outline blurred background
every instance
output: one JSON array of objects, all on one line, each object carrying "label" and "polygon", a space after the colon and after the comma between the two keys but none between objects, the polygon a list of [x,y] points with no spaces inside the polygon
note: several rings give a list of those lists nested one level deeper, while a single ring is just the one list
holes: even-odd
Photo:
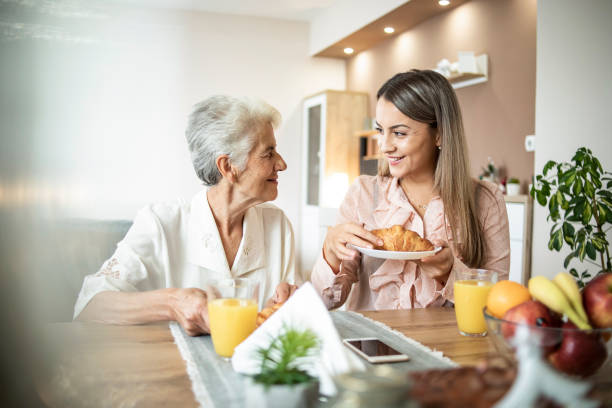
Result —
[{"label": "blurred background", "polygon": [[[484,82],[456,89],[465,120],[473,174],[476,178],[491,159],[500,170],[500,176],[518,178],[524,196],[534,172],[540,172],[546,160],[569,160],[578,146],[587,146],[597,154],[606,170],[611,168],[612,137],[607,122],[612,89],[609,79],[612,1],[594,0],[579,3],[569,0],[453,0],[445,7],[436,0],[352,0],[269,0],[254,2],[235,0],[0,0],[0,269],[2,276],[3,367],[16,367],[24,376],[3,370],[4,396],[36,406],[29,379],[30,365],[44,354],[44,342],[36,330],[43,322],[68,320],[84,275],[93,273],[111,252],[122,228],[108,227],[105,221],[130,221],[139,208],[150,202],[190,197],[202,188],[192,169],[184,137],[186,119],[193,104],[213,94],[258,96],[280,110],[284,121],[277,135],[279,150],[290,167],[280,175],[279,196],[275,203],[287,213],[296,232],[300,268],[309,270],[320,238],[306,227],[309,217],[305,205],[307,166],[304,100],[325,90],[366,93],[365,116],[356,130],[370,130],[377,88],[393,74],[414,68],[435,69],[443,58],[455,63],[461,50],[488,57]],[[535,208],[528,238],[531,273],[554,275],[562,266],[559,255],[537,249],[546,247],[549,230],[544,209]],[[525,149],[525,137],[536,134],[536,151]],[[338,177],[345,189],[349,178]],[[96,239],[87,234],[94,228]]]}]

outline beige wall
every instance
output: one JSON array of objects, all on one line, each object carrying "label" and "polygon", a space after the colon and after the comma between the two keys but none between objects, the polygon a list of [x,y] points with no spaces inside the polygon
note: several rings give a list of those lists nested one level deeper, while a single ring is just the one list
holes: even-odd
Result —
[{"label": "beige wall", "polygon": [[[571,0],[538,0],[537,99],[537,148],[535,156],[535,171],[540,174],[547,160],[570,161],[577,148],[583,146],[590,148],[599,159],[605,171],[612,171],[612,134],[609,123],[612,83],[609,79],[612,62],[612,48],[610,48],[612,4],[609,0],[588,1],[588,7]],[[547,247],[552,222],[547,221],[548,209],[535,204],[534,208],[532,256],[532,274],[552,277],[563,269],[563,261],[570,252],[566,244],[561,252],[549,251]],[[581,264],[575,260],[569,265],[581,272],[587,268],[595,274],[600,268],[586,262]],[[607,232],[607,240],[612,243],[612,229]]]},{"label": "beige wall", "polygon": [[[135,7],[91,0],[70,2],[81,16],[51,18],[29,6],[16,5],[20,13],[14,16],[14,22],[33,21],[40,30],[47,28],[60,34],[36,33],[39,37],[3,41],[11,30],[0,32],[0,78],[10,109],[0,112],[2,134],[14,134],[16,142],[0,152],[0,162],[3,169],[22,168],[29,158],[29,167],[10,179],[0,173],[0,191],[32,191],[61,216],[92,218],[132,218],[138,209],[150,202],[170,200],[181,197],[187,200],[202,187],[193,170],[184,137],[186,119],[194,103],[216,93],[253,96],[264,99],[280,110],[284,120],[277,134],[279,150],[288,163],[288,170],[280,174],[279,195],[275,203],[286,211],[295,228],[299,230],[299,197],[301,190],[301,104],[304,96],[326,89],[342,89],[345,85],[345,61],[309,57],[309,23],[264,18]],[[90,8],[98,13],[88,18]]]},{"label": "beige wall", "polygon": [[507,175],[520,178],[524,193],[533,173],[533,154],[524,150],[524,137],[534,133],[535,121],[536,31],[536,0],[472,0],[464,5],[427,21],[410,30],[348,60],[347,67],[347,90],[364,91],[370,93],[373,113],[376,90],[393,74],[415,68],[423,69],[434,68],[443,57],[456,62],[458,51],[473,51],[477,54],[486,53],[489,57],[489,82],[456,90],[464,118],[473,175],[477,176],[490,155],[497,165],[505,168]]}]

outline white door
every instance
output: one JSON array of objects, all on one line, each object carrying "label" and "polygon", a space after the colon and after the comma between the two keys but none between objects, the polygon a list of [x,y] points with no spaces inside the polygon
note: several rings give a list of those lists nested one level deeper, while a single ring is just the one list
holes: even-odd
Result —
[{"label": "white door", "polygon": [[324,171],[323,166],[325,162],[326,98],[325,93],[306,99],[303,104],[303,133],[302,137],[303,143],[303,159],[304,167],[302,185],[300,222],[301,222],[299,245],[300,251],[300,267],[305,277],[309,275],[320,250],[322,243],[319,221],[320,211],[319,206],[321,199],[322,187]]},{"label": "white door", "polygon": [[509,280],[517,282],[522,284],[526,284],[523,277],[524,242],[526,232],[525,229],[525,215],[526,207],[525,203],[513,202],[506,202],[509,225],[510,245],[511,254]]}]

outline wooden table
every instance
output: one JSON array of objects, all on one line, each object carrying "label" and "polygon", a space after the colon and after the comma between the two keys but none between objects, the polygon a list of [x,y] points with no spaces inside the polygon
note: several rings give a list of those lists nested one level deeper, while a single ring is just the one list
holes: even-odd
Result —
[{"label": "wooden table", "polygon": [[[118,326],[75,322],[51,324],[45,327],[41,336],[48,348],[40,354],[45,356],[38,371],[37,388],[41,398],[48,406],[61,407],[66,406],[153,407],[157,406],[188,407],[197,407],[185,366],[166,323],[137,326]],[[443,352],[446,356],[463,365],[473,365],[493,350],[487,338],[467,338],[458,334],[453,309],[439,308],[396,311],[363,312],[366,316],[382,322],[429,347]]]},{"label": "wooden table", "polygon": [[[116,326],[75,322],[50,324],[43,328],[40,344],[47,347],[40,350],[40,366],[37,370],[36,384],[41,399],[51,407],[77,406],[82,407],[197,407],[185,365],[175,344],[167,323],[136,326]],[[438,308],[412,310],[363,312],[365,316],[380,321],[431,348],[442,352],[448,357],[462,365],[474,365],[495,351],[488,337],[480,338],[463,337],[457,332],[454,309]],[[603,388],[612,390],[612,378],[608,370],[604,377]],[[612,391],[606,394],[612,399]]]},{"label": "wooden table", "polygon": [[186,368],[170,331],[167,323],[136,326],[119,326],[75,322],[50,324],[46,327],[42,336],[47,346],[35,382],[40,397],[47,406],[55,407],[197,407]]},{"label": "wooden table", "polygon": [[408,337],[412,338],[431,348],[443,352],[445,356],[462,365],[474,365],[479,361],[491,355],[496,351],[489,337],[467,337],[460,335],[457,327],[454,310],[450,308],[429,308],[428,309],[396,310],[361,312],[367,317],[384,323],[394,329],[401,332]]}]

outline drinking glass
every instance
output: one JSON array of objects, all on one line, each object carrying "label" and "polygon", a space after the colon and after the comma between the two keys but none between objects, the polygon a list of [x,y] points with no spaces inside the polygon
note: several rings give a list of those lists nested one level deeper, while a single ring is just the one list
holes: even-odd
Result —
[{"label": "drinking glass", "polygon": [[241,278],[232,278],[215,281],[212,285],[213,290],[209,290],[208,311],[209,315],[210,331],[214,348],[217,354],[228,360],[233,354],[234,348],[248,337],[255,329],[258,310],[258,295],[259,283],[252,280]]},{"label": "drinking glass", "polygon": [[460,334],[467,336],[486,336],[487,330],[483,312],[483,308],[486,306],[488,294],[493,284],[497,282],[497,272],[481,269],[458,271],[454,285],[455,310],[457,323]]}]

